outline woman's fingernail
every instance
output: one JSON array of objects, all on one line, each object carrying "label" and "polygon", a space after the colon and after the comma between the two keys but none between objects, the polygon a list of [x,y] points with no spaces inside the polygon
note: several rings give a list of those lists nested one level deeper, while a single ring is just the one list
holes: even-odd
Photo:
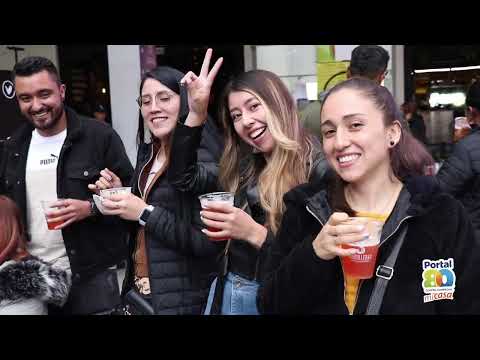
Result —
[{"label": "woman's fingernail", "polygon": [[363,231],[365,228],[365,226],[363,225],[358,225],[357,228],[358,231]]}]

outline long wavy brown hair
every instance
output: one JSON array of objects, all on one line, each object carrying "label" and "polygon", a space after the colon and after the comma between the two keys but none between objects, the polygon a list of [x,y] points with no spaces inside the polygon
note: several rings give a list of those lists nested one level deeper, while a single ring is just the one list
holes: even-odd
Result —
[{"label": "long wavy brown hair", "polygon": [[17,205],[8,197],[0,195],[0,222],[1,226],[0,231],[0,264],[1,264],[9,260],[20,260],[29,255],[25,247],[25,234],[20,211]]},{"label": "long wavy brown hair", "polygon": [[[283,201],[283,195],[292,188],[307,181],[312,168],[315,155],[319,150],[319,145],[315,138],[305,132],[300,124],[295,103],[288,90],[280,78],[271,72],[262,70],[253,70],[241,74],[226,85],[220,103],[220,118],[225,134],[225,148],[220,161],[219,182],[226,191],[235,192],[251,183],[257,183],[261,205],[267,216],[267,225],[275,234],[278,229],[285,209]],[[262,154],[252,154],[252,149],[240,138],[235,130],[229,109],[229,95],[233,92],[245,91],[255,96],[265,109],[267,126],[275,142],[275,146],[267,161]]]}]

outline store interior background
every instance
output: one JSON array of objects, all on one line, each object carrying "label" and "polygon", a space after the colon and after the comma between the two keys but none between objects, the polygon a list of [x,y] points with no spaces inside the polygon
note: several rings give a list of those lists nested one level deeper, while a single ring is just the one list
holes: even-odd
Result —
[{"label": "store interior background", "polygon": [[[469,85],[480,76],[480,45],[404,45],[400,54],[396,54],[397,45],[382,45],[390,52],[391,58],[389,66],[390,74],[385,83],[394,95],[399,105],[405,100],[414,100],[424,118],[427,130],[427,146],[438,162],[445,159],[450,152],[453,141],[454,118],[464,114],[464,96]],[[139,45],[125,47],[96,44],[65,45],[13,45],[25,50],[17,51],[17,58],[32,55],[48,56],[59,68],[61,77],[67,87],[66,103],[80,113],[91,116],[95,107],[100,104],[107,110],[107,120],[121,135],[130,153],[135,153],[134,135],[138,110],[135,104],[141,72],[136,70],[143,67],[138,55]],[[274,71],[284,80],[301,107],[316,99],[318,89],[312,91],[316,83],[315,45],[217,45],[213,44],[214,58],[224,57],[224,63],[213,88],[213,96],[209,110],[214,116],[219,93],[228,80],[242,71],[258,68]],[[207,45],[149,45],[154,47],[156,64],[175,67],[184,72],[190,70],[199,71]],[[6,138],[25,120],[21,117],[15,99],[0,99],[0,112],[2,116],[0,131],[0,139]],[[9,73],[15,62],[15,52],[9,49],[12,45],[0,45],[0,71],[2,83],[8,81]],[[354,45],[337,46],[337,60],[347,60]]]}]

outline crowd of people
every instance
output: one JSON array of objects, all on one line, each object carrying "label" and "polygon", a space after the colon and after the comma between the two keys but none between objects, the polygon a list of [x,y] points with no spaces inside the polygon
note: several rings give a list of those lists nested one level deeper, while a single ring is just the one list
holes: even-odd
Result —
[{"label": "crowd of people", "polygon": [[[480,210],[476,131],[460,141],[437,175],[430,173],[434,161],[424,144],[425,128],[413,105],[405,104],[402,113],[388,89],[382,86],[388,68],[389,54],[378,45],[359,45],[353,52],[347,79],[327,91],[306,113],[300,115],[288,88],[276,74],[261,69],[242,73],[228,81],[218,102],[218,114],[208,114],[212,86],[224,60],[220,58],[211,66],[213,51],[208,49],[199,73],[160,66],[143,75],[138,92],[137,162],[133,168],[118,133],[106,122],[83,117],[64,104],[66,90],[53,63],[44,57],[26,57],[16,64],[12,72],[19,108],[27,122],[1,145],[0,174],[0,314],[202,315],[319,314],[479,314],[480,297],[475,284],[480,277],[473,266],[480,261],[478,234]],[[471,122],[480,122],[480,87],[475,82],[467,94],[467,116]],[[370,262],[373,270],[366,276],[353,275],[347,268],[348,261]],[[235,201],[201,203],[198,197],[205,194],[232,195]],[[381,226],[372,256],[364,242],[375,238],[370,222]],[[126,260],[124,284],[119,288],[115,267]]]}]

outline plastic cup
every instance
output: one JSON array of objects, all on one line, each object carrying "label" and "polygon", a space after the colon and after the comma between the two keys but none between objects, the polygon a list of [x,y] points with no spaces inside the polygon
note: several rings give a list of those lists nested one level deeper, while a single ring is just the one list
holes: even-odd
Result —
[{"label": "plastic cup", "polygon": [[100,197],[103,198],[109,198],[113,195],[119,194],[130,193],[131,193],[131,187],[120,187],[116,188],[106,189],[100,190]]},{"label": "plastic cup", "polygon": [[369,235],[368,239],[348,244],[343,244],[341,248],[348,249],[355,248],[359,249],[358,253],[348,256],[341,257],[342,267],[345,275],[353,278],[362,279],[368,279],[373,277],[375,268],[377,255],[381,237],[382,228],[384,223],[380,221],[362,217],[354,217],[347,220],[347,223],[352,224],[364,224]]},{"label": "plastic cup", "polygon": [[54,206],[55,203],[63,199],[58,199],[54,200],[41,200],[41,203],[45,218],[47,222],[47,226],[49,230],[58,230],[54,228],[64,223],[66,221],[48,222],[49,215],[48,217],[47,212],[54,210],[57,210],[63,208],[63,206]]},{"label": "plastic cup", "polygon": [[[205,209],[209,203],[225,203],[229,204],[233,206],[234,204],[234,194],[229,192],[215,192],[213,193],[209,193],[199,196],[200,203],[202,208]],[[222,241],[229,240],[229,237],[221,238],[208,238],[212,241]],[[221,229],[211,227],[207,227],[207,231],[216,232],[221,231]],[[210,209],[207,211],[220,212],[215,210]]]}]

